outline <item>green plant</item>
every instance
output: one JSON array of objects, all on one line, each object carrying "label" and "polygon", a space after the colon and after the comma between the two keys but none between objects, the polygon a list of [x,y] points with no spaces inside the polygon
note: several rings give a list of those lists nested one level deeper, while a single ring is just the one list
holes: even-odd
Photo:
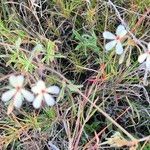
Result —
[{"label": "green plant", "polygon": [[73,34],[74,35],[76,40],[78,41],[78,45],[76,46],[75,50],[83,50],[85,55],[87,56],[88,51],[90,50],[96,53],[99,53],[99,47],[97,45],[97,37],[93,31],[91,34],[92,35],[86,34],[81,35],[76,31],[74,29]]}]

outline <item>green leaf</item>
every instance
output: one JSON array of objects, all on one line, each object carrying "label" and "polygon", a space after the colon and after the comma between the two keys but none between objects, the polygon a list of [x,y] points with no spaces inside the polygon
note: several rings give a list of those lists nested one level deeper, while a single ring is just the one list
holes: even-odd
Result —
[{"label": "green leaf", "polygon": [[76,91],[84,86],[82,85],[76,85],[70,84],[66,86],[70,89],[70,91],[74,92],[78,92]]},{"label": "green leaf", "polygon": [[49,40],[47,43],[46,48],[46,52],[45,59],[47,64],[50,64],[48,63],[54,61],[55,55],[55,42],[53,42]]},{"label": "green leaf", "polygon": [[77,31],[73,31],[73,35],[75,36],[75,39],[79,41],[77,46],[76,46],[75,50],[83,50],[86,56],[88,52],[88,50],[91,50],[97,53],[99,52],[99,47],[97,45],[97,38],[94,32],[91,33],[91,35],[87,34],[80,35]]}]

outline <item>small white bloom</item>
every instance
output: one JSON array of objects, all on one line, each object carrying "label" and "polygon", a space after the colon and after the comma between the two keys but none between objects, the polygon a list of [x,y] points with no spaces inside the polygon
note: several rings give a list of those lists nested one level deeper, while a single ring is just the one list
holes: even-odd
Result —
[{"label": "small white bloom", "polygon": [[139,63],[141,63],[145,62],[146,69],[150,71],[150,42],[148,45],[148,49],[145,53],[141,54],[138,58]]},{"label": "small white bloom", "polygon": [[53,96],[50,94],[53,94],[58,95],[60,91],[60,88],[59,87],[54,85],[55,86],[51,86],[47,88],[45,85],[45,83],[41,80],[39,81],[38,81],[36,85],[33,87],[32,88],[32,92],[36,94],[37,94],[37,95],[33,102],[33,107],[37,109],[41,107],[42,103],[43,102],[47,104],[49,106],[53,106],[55,104],[55,100]]},{"label": "small white bloom", "polygon": [[10,100],[14,101],[12,102],[13,106],[17,107],[15,108],[20,108],[24,99],[25,99],[29,102],[32,102],[34,98],[33,94],[23,88],[24,78],[22,75],[16,76],[12,75],[11,77],[10,75],[9,82],[11,86],[11,89],[3,93],[1,99],[4,102],[6,102]]},{"label": "small white bloom", "polygon": [[120,55],[123,53],[123,47],[121,41],[121,40],[127,33],[127,31],[123,25],[119,25],[116,30],[116,35],[115,35],[108,31],[103,32],[103,36],[105,39],[112,40],[105,45],[105,49],[108,51],[115,47],[116,51],[117,54]]}]

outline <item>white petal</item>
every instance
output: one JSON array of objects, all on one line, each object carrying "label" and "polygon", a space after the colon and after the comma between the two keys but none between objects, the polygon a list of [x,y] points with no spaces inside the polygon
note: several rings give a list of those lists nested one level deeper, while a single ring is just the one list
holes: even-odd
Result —
[{"label": "white petal", "polygon": [[16,77],[17,82],[17,86],[23,86],[24,80],[24,76],[20,75]]},{"label": "white petal", "polygon": [[41,93],[41,91],[46,89],[45,83],[41,80],[37,82],[36,86],[32,87],[32,89],[31,89],[33,93],[37,94],[40,93]]},{"label": "white petal", "polygon": [[34,95],[30,92],[24,89],[21,90],[23,97],[24,95],[24,97],[28,102],[32,102],[34,98]]},{"label": "white petal", "polygon": [[116,34],[119,35],[119,33],[123,31],[124,29],[125,31],[125,27],[124,26],[120,24],[117,28],[116,30]]},{"label": "white petal", "polygon": [[40,80],[37,82],[37,86],[40,87],[42,88],[40,89],[45,89],[46,87],[44,81]]},{"label": "white petal", "polygon": [[36,45],[33,49],[33,51],[35,51],[39,52],[43,51],[44,48],[42,44],[39,43],[37,44]]},{"label": "white petal", "polygon": [[47,88],[47,92],[53,94],[59,94],[60,90],[60,88],[59,87],[54,85],[55,86],[51,86]]},{"label": "white petal", "polygon": [[114,41],[109,42],[105,45],[105,49],[108,51],[112,49],[114,46],[115,48],[116,42],[117,44],[116,40],[112,40]]},{"label": "white petal", "polygon": [[40,90],[39,89],[37,86],[35,86],[31,88],[31,91],[36,94],[40,93],[42,91]]},{"label": "white petal", "polygon": [[121,38],[124,37],[127,33],[127,31],[125,30],[123,31],[119,34],[120,39]]},{"label": "white petal", "polygon": [[55,103],[55,99],[50,95],[46,93],[44,95],[45,101],[48,106],[53,106]]},{"label": "white petal", "polygon": [[16,90],[14,89],[7,91],[3,93],[1,98],[2,100],[2,101],[6,102],[10,100],[14,95],[16,92]]},{"label": "white petal", "polygon": [[13,104],[16,108],[20,108],[22,106],[23,98],[20,92],[18,92],[15,96],[13,100]]},{"label": "white petal", "polygon": [[9,78],[9,83],[14,87],[16,87],[18,83],[17,81],[17,77],[13,75],[12,74]]},{"label": "white petal", "polygon": [[148,55],[147,53],[143,53],[145,54],[141,54],[138,58],[138,62],[140,63],[144,62]]},{"label": "white petal", "polygon": [[150,56],[149,54],[146,60],[146,67],[149,71],[150,69]]},{"label": "white petal", "polygon": [[40,94],[34,99],[33,103],[33,107],[36,109],[39,109],[41,107],[42,99],[43,101],[43,96],[44,95]]},{"label": "white petal", "polygon": [[116,32],[117,36],[122,37],[126,35],[127,33],[127,32],[124,26],[123,25],[119,25],[117,28]]},{"label": "white petal", "polygon": [[104,31],[106,32],[103,32],[103,37],[106,39],[115,39],[117,37],[115,35],[108,31]]},{"label": "white petal", "polygon": [[118,42],[116,46],[116,52],[119,56],[120,55],[123,53],[123,48],[121,42]]},{"label": "white petal", "polygon": [[150,43],[148,43],[148,51],[150,51]]}]

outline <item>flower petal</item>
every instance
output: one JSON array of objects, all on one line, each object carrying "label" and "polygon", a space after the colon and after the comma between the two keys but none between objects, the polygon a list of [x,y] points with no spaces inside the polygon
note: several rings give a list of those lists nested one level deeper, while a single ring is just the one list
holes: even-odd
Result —
[{"label": "flower petal", "polygon": [[47,92],[51,94],[59,94],[60,90],[61,89],[57,86],[53,85],[54,86],[51,86],[47,88]]},{"label": "flower petal", "polygon": [[28,102],[32,102],[34,98],[34,95],[30,92],[24,89],[21,90],[23,97],[24,95],[24,97]]},{"label": "flower petal", "polygon": [[115,39],[117,37],[115,35],[108,31],[104,31],[106,32],[103,32],[103,37],[106,39]]},{"label": "flower petal", "polygon": [[138,58],[138,62],[140,63],[143,63],[147,57],[149,55],[147,53],[143,53],[145,54],[141,54]]},{"label": "flower petal", "polygon": [[17,86],[23,86],[24,80],[24,76],[20,75],[16,77],[17,82]]},{"label": "flower petal", "polygon": [[19,91],[15,96],[13,101],[13,105],[17,108],[20,108],[22,106],[23,98],[21,93]]},{"label": "flower petal", "polygon": [[46,87],[44,81],[40,80],[37,82],[37,86],[40,87],[42,88],[40,89],[45,89]]},{"label": "flower petal", "polygon": [[42,99],[43,101],[43,96],[44,95],[40,94],[34,99],[33,103],[33,107],[36,109],[39,109],[41,107]]},{"label": "flower petal", "polygon": [[8,101],[15,95],[16,91],[15,89],[12,89],[3,93],[1,98],[3,102],[7,102]]},{"label": "flower petal", "polygon": [[9,84],[10,82],[11,86],[16,87],[18,83],[17,82],[17,77],[13,75],[12,74],[9,78]]},{"label": "flower petal", "polygon": [[116,32],[117,36],[121,37],[121,38],[127,34],[127,32],[124,26],[123,25],[119,25],[116,30]]},{"label": "flower petal", "polygon": [[120,55],[123,53],[123,48],[121,42],[118,42],[116,46],[116,52],[119,56]]},{"label": "flower petal", "polygon": [[150,69],[150,56],[149,54],[146,60],[146,67],[149,71]]},{"label": "flower petal", "polygon": [[105,45],[105,49],[108,51],[112,49],[114,46],[115,48],[116,42],[117,44],[116,40],[112,40],[114,41],[109,42]]},{"label": "flower petal", "polygon": [[46,93],[44,95],[45,101],[48,106],[53,106],[55,103],[55,99],[50,95]]},{"label": "flower petal", "polygon": [[36,94],[40,93],[41,89],[39,92],[39,88],[37,86],[33,86],[31,89],[32,92]]},{"label": "flower petal", "polygon": [[33,93],[37,94],[40,93],[41,93],[41,91],[46,89],[45,83],[41,80],[39,80],[36,85],[37,86],[32,87],[32,89],[31,89]]}]

